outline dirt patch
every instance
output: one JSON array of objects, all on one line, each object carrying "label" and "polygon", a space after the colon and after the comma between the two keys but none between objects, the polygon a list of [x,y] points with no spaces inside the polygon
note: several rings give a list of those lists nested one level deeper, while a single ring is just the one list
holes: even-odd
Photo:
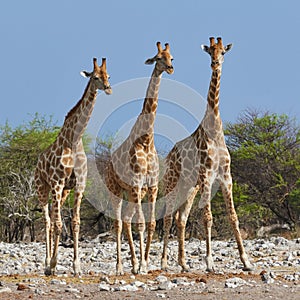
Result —
[{"label": "dirt patch", "polygon": [[[62,276],[53,276],[47,277],[43,276],[29,275],[25,276],[13,275],[0,277],[1,286],[0,289],[0,299],[54,299],[89,299],[93,300],[100,299],[110,299],[114,300],[121,299],[158,299],[163,298],[176,299],[233,299],[237,300],[260,299],[288,299],[295,300],[300,298],[300,288],[299,281],[294,281],[286,280],[283,275],[277,275],[272,283],[265,283],[262,278],[262,274],[242,272],[238,274],[210,274],[197,272],[172,274],[156,270],[144,275],[138,275],[134,276],[128,273],[123,276],[105,276],[105,284],[109,287],[110,291],[100,290],[99,286],[104,277],[90,275],[79,278],[72,277],[71,274]],[[158,276],[164,276],[171,282],[184,278],[186,284],[179,284],[169,289],[159,289],[157,284],[155,283]],[[242,279],[243,283],[238,283],[236,287],[226,287],[229,278],[238,278]],[[134,291],[118,291],[118,287],[123,286],[133,286],[139,282],[139,287]]]}]

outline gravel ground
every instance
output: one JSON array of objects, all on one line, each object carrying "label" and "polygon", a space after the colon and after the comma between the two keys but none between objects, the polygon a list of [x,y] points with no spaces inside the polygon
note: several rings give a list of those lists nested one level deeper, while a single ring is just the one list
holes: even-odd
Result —
[{"label": "gravel ground", "polygon": [[169,245],[169,272],[160,272],[160,259],[162,243],[154,241],[151,248],[151,258],[148,275],[134,275],[130,274],[130,255],[128,245],[124,242],[122,248],[125,276],[115,276],[115,242],[105,239],[100,235],[96,239],[81,241],[80,246],[81,265],[83,274],[80,278],[74,278],[72,274],[72,248],[63,246],[59,247],[59,257],[56,276],[43,276],[43,264],[46,246],[42,243],[20,243],[14,244],[0,243],[0,299],[125,299],[158,299],[162,298],[183,299],[243,299],[300,299],[300,239],[288,240],[282,237],[273,237],[269,239],[244,240],[245,248],[254,267],[253,272],[243,272],[235,241],[214,241],[213,246],[216,271],[213,275],[205,272],[205,242],[194,239],[186,242],[186,252],[187,262],[191,269],[190,273],[181,273],[177,263],[177,241],[171,241]]}]

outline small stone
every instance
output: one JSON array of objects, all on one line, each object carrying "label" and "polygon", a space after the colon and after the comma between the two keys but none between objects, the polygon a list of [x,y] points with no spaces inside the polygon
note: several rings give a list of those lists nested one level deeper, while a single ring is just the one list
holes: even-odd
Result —
[{"label": "small stone", "polygon": [[50,284],[57,285],[66,285],[66,281],[64,280],[52,279],[50,282]]},{"label": "small stone", "polygon": [[190,281],[189,283],[186,277],[179,277],[174,279],[173,278],[172,283],[179,285],[183,285],[186,286],[191,285]]},{"label": "small stone", "polygon": [[164,294],[156,294],[157,297],[162,298],[166,298],[166,295]]},{"label": "small stone", "polygon": [[156,278],[155,280],[160,283],[168,281],[168,278],[165,276],[161,275],[157,277]]},{"label": "small stone", "polygon": [[122,285],[126,284],[126,281],[125,280],[121,280],[118,282]]},{"label": "small stone", "polygon": [[19,283],[17,289],[17,290],[21,291],[19,290],[25,290],[30,288],[26,285],[22,283]]},{"label": "small stone", "polygon": [[101,276],[100,278],[100,282],[104,282],[105,283],[110,284],[110,280],[109,280],[108,276]]},{"label": "small stone", "polygon": [[170,281],[165,281],[161,283],[160,283],[158,287],[159,290],[169,290],[175,287],[177,287],[177,284],[175,284]]},{"label": "small stone", "polygon": [[80,291],[78,289],[69,287],[65,289],[65,292],[72,293],[80,293]]},{"label": "small stone", "polygon": [[225,282],[225,287],[228,288],[234,288],[242,286],[246,284],[246,281],[238,277],[234,277],[234,278],[227,279]]},{"label": "small stone", "polygon": [[127,291],[134,292],[139,290],[138,287],[134,285],[128,284],[129,285],[121,286],[119,287],[119,291]]},{"label": "small stone", "polygon": [[107,284],[99,284],[99,286],[98,286],[100,291],[110,291],[111,289],[109,285]]},{"label": "small stone", "polygon": [[140,287],[145,286],[145,283],[140,281],[135,281],[134,284],[135,286]]},{"label": "small stone", "polygon": [[38,288],[34,290],[34,293],[38,295],[41,295],[45,293],[40,289],[39,290]]},{"label": "small stone", "polygon": [[263,273],[261,276],[262,281],[267,284],[275,283],[274,282],[274,280],[271,275],[266,272],[267,273]]},{"label": "small stone", "polygon": [[13,291],[9,288],[7,287],[1,287],[0,289],[0,293],[5,293],[3,292],[10,293]]},{"label": "small stone", "polygon": [[201,278],[197,278],[196,281],[196,283],[202,283],[207,284],[207,279],[206,279],[202,277]]}]

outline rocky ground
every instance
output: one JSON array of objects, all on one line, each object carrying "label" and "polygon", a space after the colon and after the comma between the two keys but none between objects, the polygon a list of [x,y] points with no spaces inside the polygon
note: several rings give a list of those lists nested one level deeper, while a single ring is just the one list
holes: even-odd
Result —
[{"label": "rocky ground", "polygon": [[243,272],[235,241],[214,241],[213,245],[216,270],[214,274],[205,273],[205,242],[194,239],[186,242],[186,253],[187,261],[191,269],[190,273],[181,273],[177,263],[177,241],[171,241],[169,245],[169,259],[170,267],[169,272],[160,272],[160,259],[162,243],[154,241],[151,248],[151,260],[148,275],[134,275],[130,273],[131,266],[129,248],[125,241],[122,247],[125,276],[115,276],[115,242],[108,240],[99,235],[96,239],[81,241],[80,246],[81,265],[83,273],[80,278],[73,278],[72,273],[72,248],[60,245],[59,254],[59,259],[56,276],[45,277],[43,273],[43,266],[45,251],[44,243],[20,243],[14,244],[0,243],[0,299],[158,299],[162,298],[183,299],[231,299],[239,300],[256,299],[300,299],[300,239],[288,240],[282,237],[273,237],[269,239],[244,240],[245,248],[255,269],[251,272]]}]

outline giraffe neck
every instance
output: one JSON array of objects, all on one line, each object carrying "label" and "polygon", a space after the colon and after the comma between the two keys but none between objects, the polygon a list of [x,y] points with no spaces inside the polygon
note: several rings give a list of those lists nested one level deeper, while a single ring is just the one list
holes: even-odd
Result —
[{"label": "giraffe neck", "polygon": [[94,107],[97,94],[97,89],[94,88],[90,80],[87,86],[82,97],[78,102],[69,112],[65,118],[64,124],[58,136],[64,138],[67,143],[72,145],[76,145],[81,139],[86,128],[92,112]]},{"label": "giraffe neck", "polygon": [[154,134],[154,124],[156,113],[158,101],[158,93],[162,75],[162,71],[159,71],[155,68],[153,72],[147,89],[146,96],[144,100],[143,109],[133,127],[130,134],[130,139],[140,144],[147,145],[153,144],[154,142],[153,138]]},{"label": "giraffe neck", "polygon": [[212,74],[209,89],[207,99],[207,107],[206,114],[209,115],[213,115],[215,119],[219,119],[220,118],[219,111],[219,100],[220,84],[221,74],[221,70],[216,70],[212,72]]},{"label": "giraffe neck", "polygon": [[151,76],[144,101],[143,108],[141,114],[156,114],[157,107],[158,101],[158,96],[161,79],[162,75],[162,71],[158,70],[155,67]]},{"label": "giraffe neck", "polygon": [[220,117],[219,108],[219,95],[220,89],[221,69],[217,70],[214,70],[212,73],[207,99],[207,106],[205,115],[201,123],[195,132],[198,133],[203,130],[211,138],[216,139],[219,137],[223,136],[222,122]]}]

